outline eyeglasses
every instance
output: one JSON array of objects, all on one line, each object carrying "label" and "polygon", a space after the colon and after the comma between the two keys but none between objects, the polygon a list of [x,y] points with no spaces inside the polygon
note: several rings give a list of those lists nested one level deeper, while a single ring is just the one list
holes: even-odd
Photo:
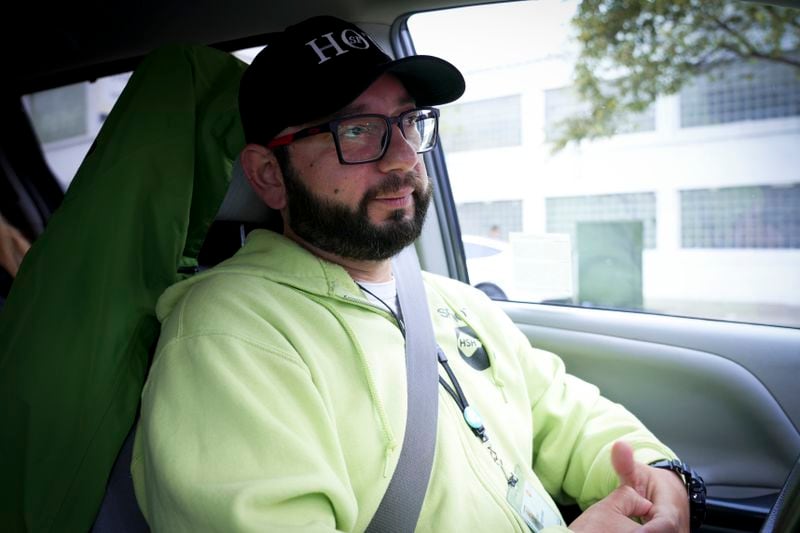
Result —
[{"label": "eyeglasses", "polygon": [[342,164],[357,164],[375,161],[383,157],[391,141],[392,125],[397,124],[404,138],[417,153],[423,153],[432,149],[436,143],[439,113],[438,109],[426,107],[412,109],[393,117],[377,114],[363,114],[344,117],[273,139],[266,147],[271,148],[288,145],[297,140],[322,133],[332,133],[339,160]]}]

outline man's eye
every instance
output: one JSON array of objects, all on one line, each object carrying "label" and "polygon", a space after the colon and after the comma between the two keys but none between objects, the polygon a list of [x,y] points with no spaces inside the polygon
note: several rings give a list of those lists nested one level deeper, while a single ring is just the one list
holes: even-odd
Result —
[{"label": "man's eye", "polygon": [[340,130],[340,134],[348,138],[353,139],[375,134],[376,128],[373,124],[367,123],[355,124],[343,125]]},{"label": "man's eye", "polygon": [[412,114],[405,117],[404,118],[405,125],[410,126],[414,126],[425,117],[416,114]]}]

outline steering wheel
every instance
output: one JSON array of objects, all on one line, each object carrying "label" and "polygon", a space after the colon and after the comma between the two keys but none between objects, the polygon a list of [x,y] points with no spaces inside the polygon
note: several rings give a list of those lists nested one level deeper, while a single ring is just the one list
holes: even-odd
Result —
[{"label": "steering wheel", "polygon": [[800,531],[800,458],[798,458],[774,504],[760,532],[761,533],[775,533],[795,531]]}]

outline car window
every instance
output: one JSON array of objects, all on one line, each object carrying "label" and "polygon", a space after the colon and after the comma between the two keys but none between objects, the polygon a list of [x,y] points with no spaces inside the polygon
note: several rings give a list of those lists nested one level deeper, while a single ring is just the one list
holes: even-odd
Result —
[{"label": "car window", "polygon": [[93,82],[88,81],[29,94],[23,97],[23,102],[42,147],[45,159],[64,190],[67,188],[97,134],[130,77],[130,72],[101,78]]},{"label": "car window", "polygon": [[[467,92],[459,101],[442,108],[440,135],[464,241],[470,282],[493,282],[509,299],[528,302],[548,302],[800,327],[800,124],[800,26],[797,11],[760,4],[674,3],[622,3],[610,1],[541,0],[422,13],[410,17],[407,24],[417,52],[448,58],[466,74]],[[469,244],[474,235],[506,242],[508,253],[484,258]],[[485,259],[501,259],[492,269],[481,268]]]},{"label": "car window", "polygon": [[[125,87],[132,73],[126,72],[99,78],[93,81],[87,81],[28,94],[23,97],[23,103],[42,147],[45,159],[64,190],[66,190],[108,115]],[[248,64],[263,47],[259,46],[235,51],[234,55]]]},{"label": "car window", "polygon": [[481,244],[468,240],[468,236],[464,236],[463,242],[465,253],[468,258],[475,258],[490,257],[502,252],[502,248],[488,244]]}]

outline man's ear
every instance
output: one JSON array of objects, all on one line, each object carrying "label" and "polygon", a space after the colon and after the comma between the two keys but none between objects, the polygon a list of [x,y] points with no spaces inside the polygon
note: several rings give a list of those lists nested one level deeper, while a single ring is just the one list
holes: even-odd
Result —
[{"label": "man's ear", "polygon": [[268,207],[277,210],[283,209],[286,205],[286,193],[281,170],[274,153],[269,149],[257,144],[247,144],[241,153],[241,163],[245,174],[252,188]]}]

